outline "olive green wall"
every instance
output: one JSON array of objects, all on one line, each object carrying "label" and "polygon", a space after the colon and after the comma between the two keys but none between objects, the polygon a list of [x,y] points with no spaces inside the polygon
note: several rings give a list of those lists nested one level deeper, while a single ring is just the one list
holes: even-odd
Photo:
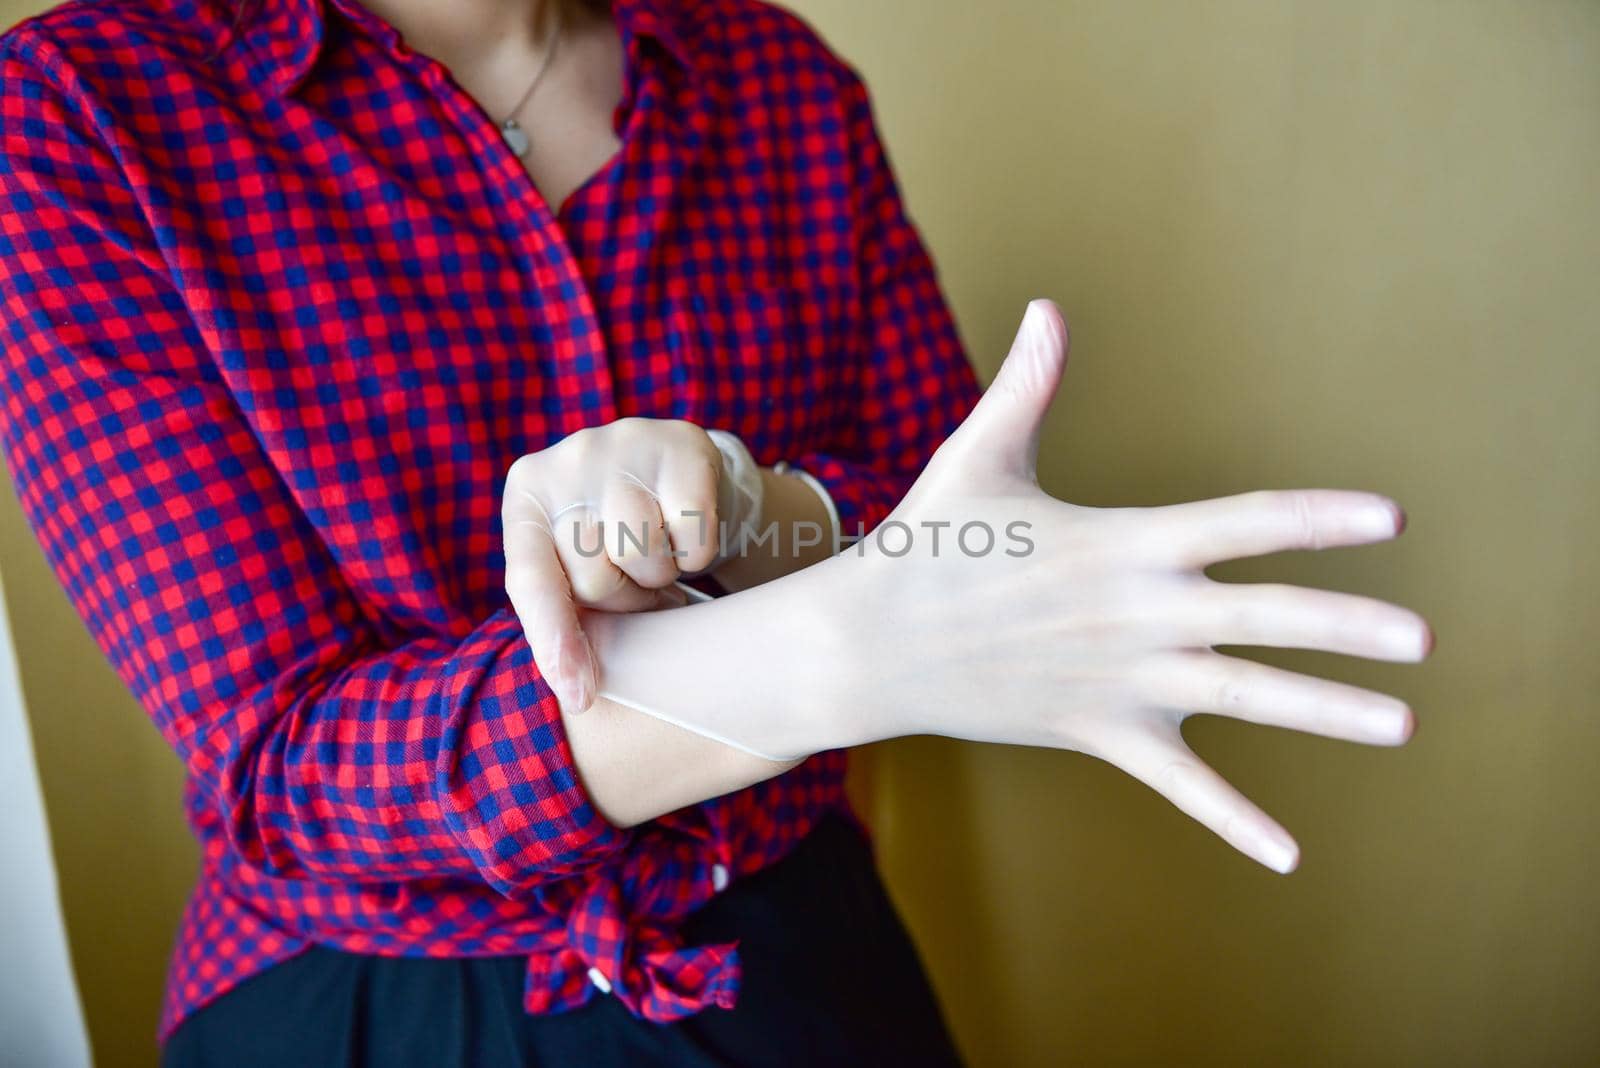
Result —
[{"label": "olive green wall", "polygon": [[[1394,752],[1211,720],[1191,722],[1194,744],[1300,837],[1304,864],[1287,879],[1254,867],[1130,778],[1081,757],[915,739],[878,748],[874,807],[887,872],[974,1065],[1145,1062],[1569,1064],[1600,1058],[1595,755],[1600,752],[1600,615],[1593,535],[1600,516],[1600,3],[1311,0],[1305,2],[793,0],[867,77],[912,210],[929,239],[976,362],[991,373],[1028,297],[1055,297],[1073,324],[1072,368],[1043,450],[1045,485],[1082,504],[1162,503],[1266,486],[1329,485],[1384,490],[1408,506],[1412,529],[1393,546],[1274,558],[1218,570],[1223,577],[1296,581],[1376,594],[1419,608],[1435,623],[1440,645],[1428,665],[1411,668],[1297,654],[1263,657],[1397,692],[1414,702],[1422,724],[1411,746]],[[0,552],[56,839],[80,982],[102,1064],[147,1063],[166,948],[195,859],[179,820],[177,767],[77,623],[8,497],[0,517]]]}]

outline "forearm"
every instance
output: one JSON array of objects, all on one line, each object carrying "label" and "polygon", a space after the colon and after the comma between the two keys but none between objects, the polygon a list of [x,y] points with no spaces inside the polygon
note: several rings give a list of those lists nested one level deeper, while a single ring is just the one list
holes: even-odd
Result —
[{"label": "forearm", "polygon": [[564,718],[569,743],[582,783],[592,803],[607,821],[619,827],[629,827],[699,802],[738,790],[787,771],[802,760],[770,761],[709,739],[602,696],[584,714]]}]

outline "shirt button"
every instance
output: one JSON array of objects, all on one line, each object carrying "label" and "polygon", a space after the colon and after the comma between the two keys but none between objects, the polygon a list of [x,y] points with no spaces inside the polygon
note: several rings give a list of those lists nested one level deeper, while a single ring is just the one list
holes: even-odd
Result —
[{"label": "shirt button", "polygon": [[605,994],[611,993],[612,989],[612,985],[605,975],[597,967],[592,967],[588,969],[588,977],[595,987]]},{"label": "shirt button", "polygon": [[719,893],[725,889],[729,882],[729,873],[727,867],[720,863],[712,865],[711,876],[714,891]]}]

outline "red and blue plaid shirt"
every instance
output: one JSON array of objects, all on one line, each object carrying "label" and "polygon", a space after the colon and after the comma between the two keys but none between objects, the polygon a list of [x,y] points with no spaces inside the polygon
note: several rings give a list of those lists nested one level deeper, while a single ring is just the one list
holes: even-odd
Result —
[{"label": "red and blue plaid shirt", "polygon": [[381,955],[528,955],[525,1008],[541,1013],[579,1005],[607,984],[632,1012],[662,1022],[735,1000],[740,970],[734,945],[684,946],[674,927],[724,884],[780,859],[842,795],[843,753],[821,753],[780,777],[627,830],[606,823],[583,793],[559,716],[504,593],[499,501],[510,462],[579,429],[629,415],[680,418],[737,432],[763,464],[786,459],[821,479],[850,531],[879,522],[979,393],[927,256],[902,207],[860,79],[797,18],[752,0],[616,0],[627,65],[617,156],[553,212],[485,114],[442,67],[355,0],[270,0],[231,39],[229,0],[70,0],[0,37],[0,262],[4,451],[28,521],[91,635],[188,768],[187,815],[203,846],[203,872],[178,935],[160,1033],[249,976],[314,944]]}]

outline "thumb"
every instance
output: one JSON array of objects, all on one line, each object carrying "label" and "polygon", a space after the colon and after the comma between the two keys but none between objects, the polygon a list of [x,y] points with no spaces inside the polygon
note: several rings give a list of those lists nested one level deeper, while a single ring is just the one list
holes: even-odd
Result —
[{"label": "thumb", "polygon": [[1041,424],[1056,394],[1064,372],[1069,344],[1068,328],[1057,305],[1045,298],[1030,302],[1008,354],[990,386],[957,431],[963,450],[1032,475],[1035,469]]},{"label": "thumb", "polygon": [[553,536],[543,520],[518,515],[518,509],[511,509],[504,531],[507,593],[533,653],[535,665],[556,696],[562,711],[573,715],[584,711],[594,702],[596,683],[592,653],[572,598],[568,578],[560,562]]}]

